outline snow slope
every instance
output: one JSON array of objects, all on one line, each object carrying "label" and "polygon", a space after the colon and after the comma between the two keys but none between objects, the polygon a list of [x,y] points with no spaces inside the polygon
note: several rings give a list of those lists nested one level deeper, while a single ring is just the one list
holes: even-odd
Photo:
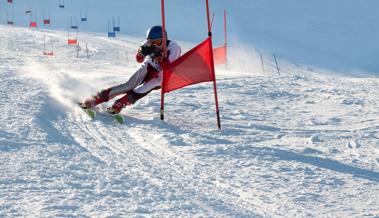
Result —
[{"label": "snow slope", "polygon": [[[379,155],[378,82],[375,70],[369,70],[375,63],[365,52],[375,52],[375,41],[366,30],[361,34],[371,40],[355,43],[357,25],[367,26],[366,19],[379,18],[377,14],[369,13],[350,25],[350,19],[342,27],[333,17],[347,16],[359,8],[356,1],[334,1],[325,5],[327,1],[307,2],[293,0],[284,6],[280,1],[242,1],[238,4],[221,1],[210,1],[212,11],[220,16],[225,7],[230,18],[229,70],[217,65],[217,83],[222,129],[217,131],[212,83],[202,83],[165,94],[165,125],[159,120],[160,92],[155,91],[121,113],[125,118],[125,125],[116,125],[99,107],[96,121],[89,118],[74,104],[99,90],[126,80],[139,65],[133,57],[153,19],[160,19],[160,5],[158,1],[114,1],[65,1],[66,9],[57,9],[58,1],[33,1],[31,7],[41,11],[45,5],[58,22],[49,27],[28,30],[29,15],[24,15],[25,0],[12,3],[0,2],[0,13],[5,14],[7,10],[15,10],[15,26],[0,24],[0,106],[3,110],[0,117],[0,217],[55,217],[379,217]],[[179,31],[169,31],[169,36],[180,43],[184,52],[205,39],[205,4],[197,3],[167,1],[168,27]],[[67,45],[67,24],[73,14],[78,14],[78,8],[87,8],[90,22],[81,24],[79,58],[76,58],[76,47]],[[111,17],[121,15],[121,32],[116,39],[107,37],[103,27]],[[54,56],[43,56],[43,35],[53,38]],[[292,44],[287,44],[277,37],[264,37],[264,31],[274,31],[284,37],[296,30],[299,35],[292,35]],[[256,20],[257,15],[263,23],[247,30],[254,35],[249,39],[240,28],[249,25],[237,21]],[[326,32],[325,39],[303,37],[311,27]],[[330,23],[353,33],[340,40],[327,37],[344,35],[335,32]],[[349,49],[344,47],[344,42],[350,44],[358,64],[343,56]],[[337,60],[335,65],[329,64],[322,58],[314,60],[317,54],[329,55],[330,61]],[[305,12],[312,9],[323,11],[327,5],[331,11],[321,14]],[[222,22],[215,22],[212,30],[222,33]],[[271,53],[278,54],[279,76]],[[301,27],[301,23],[320,19],[326,22],[308,23],[309,27]],[[180,28],[187,19],[193,24],[185,26],[193,35]],[[375,1],[367,1],[359,7],[371,11],[369,5]],[[265,73],[260,64],[260,52],[265,58]],[[221,36],[215,37],[215,48],[223,43]],[[200,15],[185,19],[184,13]],[[146,2],[153,8],[144,13]],[[128,28],[123,26],[124,19],[132,25]],[[85,42],[89,48],[89,60],[85,51]],[[151,19],[140,18],[142,12]],[[280,8],[288,13],[275,13]],[[98,25],[99,20],[105,20],[104,25]],[[128,51],[129,63],[124,55]],[[312,44],[306,50],[304,44]],[[117,48],[120,56],[117,63]],[[342,9],[335,13],[333,9]]]}]

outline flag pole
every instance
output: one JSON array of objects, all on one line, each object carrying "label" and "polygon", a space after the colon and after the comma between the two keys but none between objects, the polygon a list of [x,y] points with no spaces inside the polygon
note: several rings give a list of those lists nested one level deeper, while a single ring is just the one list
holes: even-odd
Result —
[{"label": "flag pole", "polygon": [[[32,16],[33,12],[31,12],[31,15],[30,24],[32,22]],[[29,28],[30,30],[30,25],[29,23]]]},{"label": "flag pole", "polygon": [[213,12],[211,21],[210,28],[212,28],[214,15],[214,12]]},{"label": "flag pole", "polygon": [[52,35],[51,38],[51,42],[52,54],[53,52],[53,48],[52,39]]},{"label": "flag pole", "polygon": [[164,69],[166,65],[167,57],[166,46],[167,38],[166,40],[165,19],[164,0],[161,0],[162,21],[162,27],[163,45],[163,57],[162,70],[162,74],[161,93],[161,104],[160,117],[163,123],[164,117],[164,94],[165,88],[163,84],[164,78],[165,78],[164,73]]},{"label": "flag pole", "polygon": [[218,129],[221,129],[220,117],[219,113],[218,102],[217,93],[216,82],[214,64],[213,52],[212,43],[212,37],[210,21],[209,11],[209,7],[208,0],[206,0],[207,19],[208,25],[208,37],[210,41],[209,46],[210,57],[211,65],[211,70],[213,79],[214,89],[215,98],[216,112],[217,117]]},{"label": "flag pole", "polygon": [[47,34],[44,34],[44,55],[45,53],[45,35]]}]

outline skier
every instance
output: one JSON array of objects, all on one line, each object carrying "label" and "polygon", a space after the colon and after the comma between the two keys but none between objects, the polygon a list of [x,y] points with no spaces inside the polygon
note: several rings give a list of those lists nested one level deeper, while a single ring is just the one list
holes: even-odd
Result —
[{"label": "skier", "polygon": [[[152,26],[147,32],[146,40],[139,48],[136,55],[136,61],[142,63],[133,75],[125,82],[115,86],[105,89],[104,89],[95,95],[89,97],[80,104],[83,109],[89,109],[93,108],[97,105],[108,101],[116,96],[124,94],[124,96],[114,102],[112,106],[107,109],[110,114],[114,116],[118,114],[124,108],[129,105],[131,105],[148,94],[153,90],[158,90],[161,88],[162,74],[162,70],[159,64],[162,64],[163,46],[162,26]],[[169,63],[178,59],[181,53],[181,48],[177,43],[167,38],[167,32],[165,32],[166,38],[167,62]]]}]

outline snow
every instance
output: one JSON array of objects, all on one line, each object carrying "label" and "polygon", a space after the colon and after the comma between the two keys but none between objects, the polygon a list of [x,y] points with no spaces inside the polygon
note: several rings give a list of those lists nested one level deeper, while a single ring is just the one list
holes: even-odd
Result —
[{"label": "snow", "polygon": [[[160,121],[160,91],[154,91],[134,105],[123,110],[125,125],[114,124],[101,108],[97,108],[97,118],[93,121],[74,104],[102,89],[126,80],[140,66],[134,59],[135,52],[144,39],[147,29],[161,22],[159,1],[84,1],[65,0],[65,9],[58,9],[59,1],[31,1],[32,10],[37,10],[37,30],[28,27],[31,15],[24,15],[25,1],[14,0],[12,4],[2,1],[0,5],[0,13],[4,15],[0,22],[0,106],[3,110],[0,116],[0,217],[51,217],[379,217],[379,123],[377,49],[377,1],[336,0],[332,1],[253,1],[241,0],[237,3],[224,0],[210,1],[210,11],[215,13],[213,28],[214,47],[223,46],[223,9],[227,11],[228,49],[228,71],[223,64],[215,67],[222,129],[218,131],[212,83],[203,83],[176,90],[165,95],[165,124]],[[180,44],[184,53],[207,38],[205,2],[166,1],[168,36]],[[67,26],[72,16],[78,17],[80,50],[78,59],[76,46],[67,45]],[[113,38],[107,38],[107,23],[113,17],[120,16],[122,30]],[[42,9],[51,13],[51,26],[42,26]],[[43,56],[44,33],[46,36],[46,52],[50,52],[50,35],[53,40],[54,56]],[[6,25],[5,14],[7,10],[15,13],[15,25]],[[88,22],[80,22],[80,9],[87,9]],[[277,71],[273,55],[277,57],[280,75]],[[261,67],[261,53],[264,60],[265,72]],[[75,37],[76,32],[70,29],[70,37]],[[89,49],[89,60],[86,53],[86,42]]]}]

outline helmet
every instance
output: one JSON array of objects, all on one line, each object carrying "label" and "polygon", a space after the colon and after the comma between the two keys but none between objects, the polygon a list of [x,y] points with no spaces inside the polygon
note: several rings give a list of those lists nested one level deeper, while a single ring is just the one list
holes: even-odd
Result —
[{"label": "helmet", "polygon": [[[146,38],[149,39],[154,39],[163,38],[162,31],[162,26],[155,26],[151,27],[147,32],[147,34]],[[168,39],[167,36],[167,31],[165,31],[166,35],[166,40]]]}]

